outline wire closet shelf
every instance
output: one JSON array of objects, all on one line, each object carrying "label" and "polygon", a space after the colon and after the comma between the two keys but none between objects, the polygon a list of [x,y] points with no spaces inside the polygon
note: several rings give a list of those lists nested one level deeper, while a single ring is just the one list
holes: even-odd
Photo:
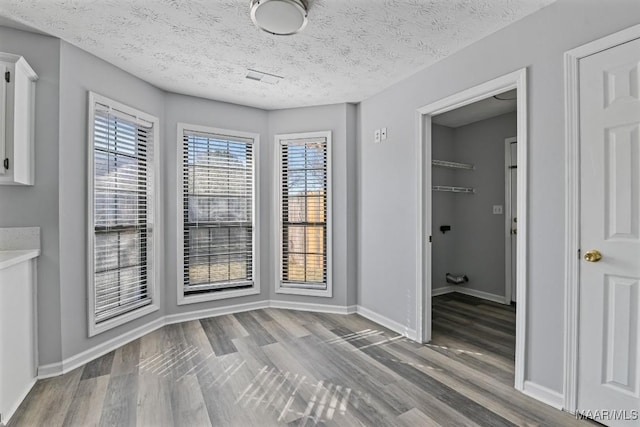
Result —
[{"label": "wire closet shelf", "polygon": [[472,194],[476,192],[477,191],[473,188],[466,187],[444,186],[437,185],[432,187],[433,191],[445,192],[462,193]]}]

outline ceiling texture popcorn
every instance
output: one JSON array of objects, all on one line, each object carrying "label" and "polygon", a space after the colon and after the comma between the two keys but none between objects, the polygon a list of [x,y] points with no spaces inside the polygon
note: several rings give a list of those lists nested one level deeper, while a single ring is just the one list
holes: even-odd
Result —
[{"label": "ceiling texture popcorn", "polygon": [[[361,101],[445,57],[549,4],[555,0],[309,0],[309,21],[303,32],[289,36],[274,36],[257,29],[250,19],[250,0],[0,0],[0,15],[62,39],[103,59],[165,90],[189,95],[269,109],[287,108]],[[245,78],[249,69],[285,77],[276,84],[269,85]]]}]

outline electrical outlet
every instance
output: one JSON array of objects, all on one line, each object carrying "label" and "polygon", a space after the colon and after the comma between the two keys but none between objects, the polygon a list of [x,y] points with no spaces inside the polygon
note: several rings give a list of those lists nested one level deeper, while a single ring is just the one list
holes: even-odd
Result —
[{"label": "electrical outlet", "polygon": [[503,213],[503,206],[501,205],[494,205],[493,208],[493,214],[496,215],[502,215]]},{"label": "electrical outlet", "polygon": [[387,129],[386,127],[381,129],[381,140],[383,141],[387,140]]},{"label": "electrical outlet", "polygon": [[380,143],[381,141],[381,131],[380,129],[376,129],[374,133],[374,139],[375,143]]}]

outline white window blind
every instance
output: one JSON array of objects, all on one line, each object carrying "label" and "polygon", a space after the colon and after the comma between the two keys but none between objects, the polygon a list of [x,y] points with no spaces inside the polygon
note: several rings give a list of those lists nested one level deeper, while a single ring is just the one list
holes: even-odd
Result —
[{"label": "white window blind", "polygon": [[153,272],[153,196],[152,191],[154,183],[153,168],[154,124],[96,102],[94,107],[93,136],[93,253],[94,319],[97,324],[148,305],[152,303]]},{"label": "white window blind", "polygon": [[327,290],[327,271],[328,202],[328,161],[327,138],[313,138],[280,140],[280,220],[281,246],[280,287]]},{"label": "white window blind", "polygon": [[183,271],[184,294],[189,295],[218,292],[231,289],[247,289],[254,286],[254,209],[255,201],[254,140],[235,136],[195,131],[184,129],[182,145],[182,180],[184,264]]}]

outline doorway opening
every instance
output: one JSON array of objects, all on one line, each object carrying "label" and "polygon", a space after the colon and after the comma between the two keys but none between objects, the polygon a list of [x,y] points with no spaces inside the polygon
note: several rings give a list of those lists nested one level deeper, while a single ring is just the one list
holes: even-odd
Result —
[{"label": "doorway opening", "polygon": [[[418,336],[425,344],[435,338],[453,343],[458,339],[479,349],[483,346],[512,364],[514,387],[524,390],[525,325],[526,315],[526,196],[526,171],[526,70],[522,69],[421,108],[417,115],[419,142],[419,169],[422,175],[419,196],[420,237],[418,284]],[[517,300],[517,310],[512,302]]]}]

